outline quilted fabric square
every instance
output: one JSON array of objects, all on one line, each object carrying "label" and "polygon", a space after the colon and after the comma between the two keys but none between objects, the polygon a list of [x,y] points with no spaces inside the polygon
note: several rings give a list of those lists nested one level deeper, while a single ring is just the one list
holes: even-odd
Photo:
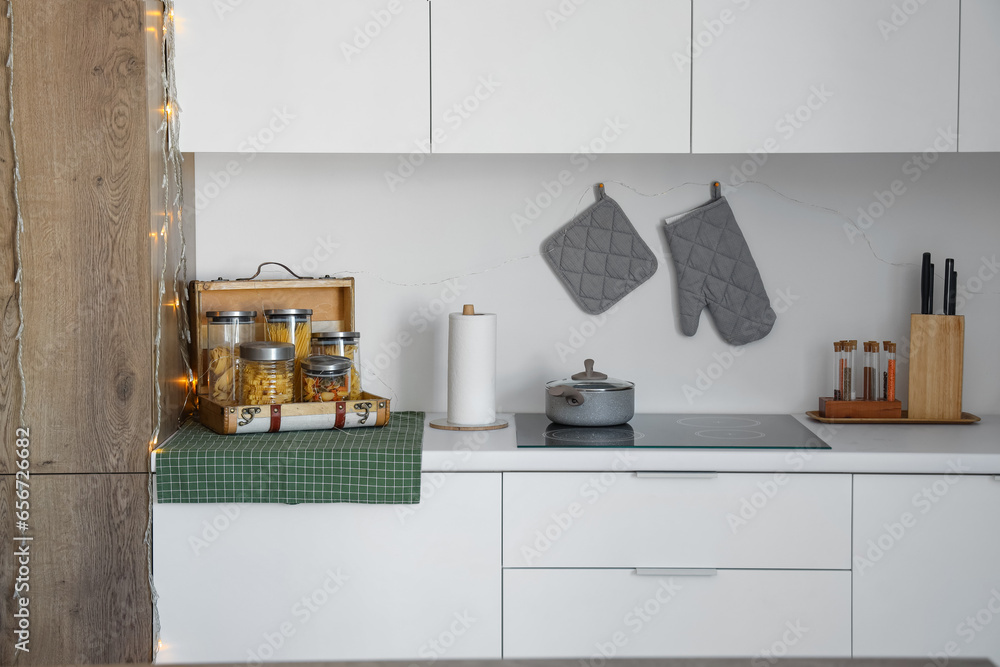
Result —
[{"label": "quilted fabric square", "polygon": [[666,236],[677,274],[680,325],[685,335],[692,336],[697,332],[701,311],[707,307],[723,339],[733,345],[742,345],[762,338],[770,332],[776,318],[752,255],[728,201],[722,196],[665,225]]},{"label": "quilted fabric square", "polygon": [[583,311],[596,315],[607,310],[654,274],[657,268],[657,259],[639,235],[617,202],[605,195],[601,184],[599,200],[557,231],[543,243],[542,254]]}]

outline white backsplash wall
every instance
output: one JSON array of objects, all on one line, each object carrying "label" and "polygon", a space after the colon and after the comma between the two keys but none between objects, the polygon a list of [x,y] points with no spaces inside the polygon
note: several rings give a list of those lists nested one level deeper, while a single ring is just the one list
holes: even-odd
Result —
[{"label": "white backsplash wall", "polygon": [[[394,398],[394,409],[446,410],[448,315],[467,303],[498,315],[497,401],[500,412],[544,411],[543,382],[575,373],[590,356],[601,371],[636,382],[636,409],[642,412],[799,412],[816,409],[817,396],[831,394],[833,340],[897,340],[901,359],[897,393],[906,401],[909,314],[919,310],[919,264],[922,251],[932,252],[937,271],[936,310],[940,312],[944,258],[955,257],[960,289],[959,313],[966,316],[964,410],[979,414],[1000,413],[1000,266],[1000,154],[941,155],[934,163],[917,163],[912,155],[769,155],[760,168],[747,156],[529,155],[430,156],[410,173],[395,155],[198,154],[187,198],[196,202],[197,279],[250,276],[261,261],[280,261],[311,275],[356,276],[356,324],[362,335],[366,389]],[[732,185],[744,177],[759,180],[725,190],[779,315],[770,335],[735,350],[720,338],[706,309],[695,337],[684,337],[677,326],[675,275],[662,230],[662,219],[707,201],[711,179]],[[592,202],[597,181],[619,203],[661,263],[655,275],[603,316],[591,317],[579,310],[538,252],[542,241]],[[864,236],[853,225],[860,206],[873,213]],[[386,172],[405,176],[391,192]]]}]

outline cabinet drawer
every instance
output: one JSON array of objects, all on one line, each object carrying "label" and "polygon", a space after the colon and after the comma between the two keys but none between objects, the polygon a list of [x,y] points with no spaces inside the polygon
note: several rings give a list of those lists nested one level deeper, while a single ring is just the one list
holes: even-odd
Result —
[{"label": "cabinet drawer", "polygon": [[503,645],[505,658],[697,657],[776,656],[850,657],[851,651],[851,574],[845,571],[720,570],[707,576],[675,576],[666,572],[643,577],[634,570],[517,569],[504,571]]},{"label": "cabinet drawer", "polygon": [[503,562],[505,567],[704,567],[727,568],[850,569],[851,527],[851,475],[827,474],[744,474],[694,475],[658,473],[604,473],[505,473],[503,481]]}]

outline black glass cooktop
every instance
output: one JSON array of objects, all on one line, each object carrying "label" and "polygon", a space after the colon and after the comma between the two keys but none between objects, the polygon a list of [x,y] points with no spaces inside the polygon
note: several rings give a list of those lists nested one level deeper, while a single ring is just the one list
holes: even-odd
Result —
[{"label": "black glass cooktop", "polygon": [[515,416],[517,447],[607,448],[614,447],[744,449],[831,449],[828,445],[793,417],[786,414],[638,414],[627,424],[608,427],[582,427],[553,424],[544,414],[519,413]]}]

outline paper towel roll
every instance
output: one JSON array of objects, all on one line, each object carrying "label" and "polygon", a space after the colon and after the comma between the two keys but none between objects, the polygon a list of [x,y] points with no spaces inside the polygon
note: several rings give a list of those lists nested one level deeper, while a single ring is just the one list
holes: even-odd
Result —
[{"label": "paper towel roll", "polygon": [[450,423],[469,426],[491,424],[496,420],[495,405],[496,359],[496,314],[473,314],[451,313],[449,317],[448,386],[447,418]]}]

